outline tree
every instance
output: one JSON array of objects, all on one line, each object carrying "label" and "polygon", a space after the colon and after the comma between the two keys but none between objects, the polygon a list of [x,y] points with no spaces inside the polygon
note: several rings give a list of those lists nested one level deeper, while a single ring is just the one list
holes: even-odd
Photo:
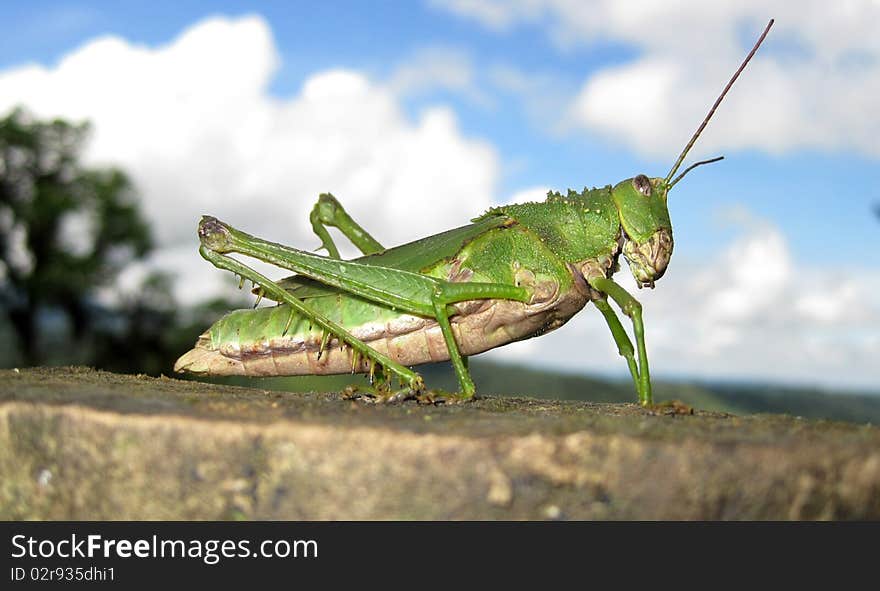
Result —
[{"label": "tree", "polygon": [[79,161],[89,129],[87,123],[73,124],[64,120],[38,121],[19,108],[0,120],[0,282],[0,301],[20,342],[21,355],[28,366],[40,363],[43,357],[39,344],[40,313],[47,310],[59,310],[67,317],[74,340],[80,340],[96,326],[96,294],[98,289],[113,284],[120,270],[133,261],[144,257],[152,247],[150,231],[140,212],[131,182],[121,170],[114,168],[86,168]]}]

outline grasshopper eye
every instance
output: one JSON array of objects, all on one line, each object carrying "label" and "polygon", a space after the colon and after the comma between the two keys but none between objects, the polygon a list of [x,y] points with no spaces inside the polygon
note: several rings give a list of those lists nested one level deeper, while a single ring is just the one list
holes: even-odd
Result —
[{"label": "grasshopper eye", "polygon": [[647,176],[643,174],[640,174],[633,178],[632,182],[635,189],[645,196],[650,196],[652,189],[650,181]]}]

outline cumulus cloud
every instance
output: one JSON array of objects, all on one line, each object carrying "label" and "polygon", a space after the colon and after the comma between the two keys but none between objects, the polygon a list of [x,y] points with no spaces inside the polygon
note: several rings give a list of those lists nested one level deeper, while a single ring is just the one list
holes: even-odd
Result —
[{"label": "cumulus cloud", "polygon": [[0,112],[22,103],[38,115],[92,120],[95,130],[85,159],[91,163],[120,165],[131,174],[142,195],[144,208],[158,235],[160,248],[153,261],[179,274],[178,295],[189,301],[214,294],[223,284],[219,273],[198,258],[195,226],[201,214],[210,213],[249,232],[309,250],[319,245],[308,224],[308,214],[320,191],[334,192],[353,216],[389,245],[466,223],[490,204],[498,180],[498,158],[492,145],[463,136],[453,112],[443,106],[425,109],[415,121],[407,117],[393,88],[350,70],[328,70],[310,76],[295,97],[275,98],[266,90],[280,62],[269,27],[260,16],[236,19],[212,18],[190,27],[171,43],[157,47],[139,46],[113,35],[93,40],[66,55],[55,66],[29,65],[0,72]]},{"label": "cumulus cloud", "polygon": [[491,0],[429,0],[429,3],[437,7],[449,10],[460,15],[475,19],[491,29],[502,31],[507,30],[517,22],[528,20],[535,17],[535,4],[527,1],[521,2],[511,2]]},{"label": "cumulus cloud", "polygon": [[544,201],[551,188],[544,186],[536,186],[519,190],[512,194],[507,198],[502,201],[499,205],[532,202],[539,202]]},{"label": "cumulus cloud", "polygon": [[564,137],[571,128],[569,110],[570,99],[578,90],[578,86],[570,79],[559,74],[543,72],[529,72],[508,64],[495,64],[487,69],[487,84],[495,89],[520,101],[524,112],[533,127],[556,137]]},{"label": "cumulus cloud", "polygon": [[[875,295],[880,289],[880,280],[863,270],[842,268],[835,272],[797,264],[781,231],[768,222],[752,218],[740,220],[740,235],[720,253],[698,265],[673,258],[669,270],[654,290],[638,290],[625,263],[615,278],[644,304],[648,349],[655,376],[687,375],[708,378],[751,379],[756,377],[790,383],[874,389],[880,376],[876,364],[880,348],[875,328],[880,325],[880,306]],[[619,357],[606,325],[597,311],[589,307],[567,325],[553,333],[489,353],[498,359],[528,359],[535,363],[580,371],[585,370],[626,374],[625,362]]]},{"label": "cumulus cloud", "polygon": [[459,49],[444,47],[432,47],[417,51],[396,69],[389,82],[389,87],[399,96],[413,96],[424,95],[437,90],[445,90],[453,92],[463,97],[472,103],[484,108],[493,107],[493,101],[477,82],[471,58],[467,53]]},{"label": "cumulus cloud", "polygon": [[666,155],[682,147],[770,16],[777,20],[768,40],[699,143],[695,153],[705,154],[724,149],[757,148],[776,153],[802,148],[855,151],[874,157],[880,156],[880,115],[873,105],[880,94],[880,40],[873,30],[880,17],[880,3],[870,0],[852,0],[833,5],[817,0],[794,3],[777,0],[747,0],[722,4],[685,0],[670,6],[667,1],[617,2],[610,0],[435,0],[433,4],[477,21],[494,30],[502,31],[523,25],[542,27],[561,49],[607,41],[622,42],[637,50],[638,58],[590,74],[571,104],[566,121],[617,140],[641,153],[653,156]]},{"label": "cumulus cloud", "polygon": [[[308,211],[321,191],[335,192],[351,213],[386,244],[399,243],[462,224],[495,201],[500,167],[494,146],[464,135],[451,108],[429,107],[412,120],[401,107],[401,96],[441,88],[466,94],[480,87],[464,54],[432,50],[419,55],[382,83],[353,70],[328,70],[310,75],[293,97],[272,97],[267,89],[280,62],[270,30],[262,18],[213,19],[196,24],[167,45],[148,48],[114,36],[96,39],[71,52],[53,66],[27,65],[0,72],[0,112],[22,103],[38,115],[92,120],[95,132],[86,157],[89,163],[119,165],[131,173],[142,194],[145,211],[157,231],[160,247],[150,265],[178,272],[177,295],[187,303],[227,290],[226,276],[198,258],[195,225],[201,214],[210,213],[255,234],[306,249],[319,245],[308,224]],[[744,217],[742,235],[724,251],[696,266],[676,258],[655,291],[638,291],[625,268],[617,277],[645,303],[649,346],[656,374],[769,378],[874,387],[879,346],[878,280],[864,270],[806,268],[791,255],[784,237],[773,225]],[[572,108],[582,126],[609,132],[634,132],[657,140],[632,143],[638,149],[679,147],[718,90],[718,54],[735,65],[744,42],[719,15],[696,4],[683,25],[666,18],[660,4],[594,3],[601,11],[588,18],[580,2],[482,2],[457,0],[456,9],[482,11],[498,31],[527,21],[554,24],[553,35],[561,45],[578,41],[587,32],[625,40],[645,50],[635,62],[603,71],[587,81]],[[855,103],[867,88],[864,77],[876,64],[875,37],[850,42],[834,21],[826,27],[835,39],[803,33],[821,51],[787,58],[771,50],[749,69],[750,84],[742,84],[707,137],[704,146],[787,146],[786,142],[817,142],[834,115],[836,126],[823,141],[851,146],[878,132],[876,122],[862,112],[861,128],[853,128]],[[588,309],[559,331],[488,354],[578,370],[626,369],[599,314]],[[832,60],[848,56],[856,76],[835,90],[851,98],[829,114],[826,90],[805,97],[798,86],[819,54]],[[537,84],[527,73],[502,68],[490,73],[490,85],[513,92],[530,92]],[[638,102],[616,92],[645,78],[651,77],[655,98]],[[542,200],[546,187],[520,189],[503,202]],[[760,26],[738,3],[726,7],[732,21]],[[64,227],[73,249],[83,229],[82,220],[72,219]],[[717,48],[688,53],[697,35],[712,39]],[[854,3],[837,20],[866,16],[863,3]],[[134,266],[120,281],[133,286],[146,269]],[[605,129],[586,114],[599,112],[619,127]],[[649,21],[656,24],[657,41],[639,35]],[[778,110],[773,121],[750,117],[757,110]],[[803,129],[783,138],[795,122]],[[788,31],[782,21],[774,35]]]}]

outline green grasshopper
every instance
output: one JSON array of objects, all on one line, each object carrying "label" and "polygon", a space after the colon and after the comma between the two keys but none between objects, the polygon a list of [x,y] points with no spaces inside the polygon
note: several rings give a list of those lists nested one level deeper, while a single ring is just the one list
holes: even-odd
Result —
[{"label": "green grasshopper", "polygon": [[[209,216],[202,217],[198,230],[201,256],[217,267],[251,280],[259,300],[264,296],[277,302],[277,306],[234,311],[219,319],[175,365],[175,371],[207,375],[282,376],[367,372],[373,386],[367,394],[383,402],[410,398],[430,402],[471,400],[476,390],[467,368],[467,357],[518,340],[534,337],[558,328],[590,302],[603,314],[621,356],[626,359],[641,405],[653,405],[641,304],[610,277],[619,269],[618,258],[623,254],[639,287],[652,287],[666,270],[673,248],[672,228],[667,207],[668,192],[692,169],[723,157],[697,162],[672,179],[731,86],[760,46],[773,23],[772,19],[681,153],[666,178],[649,178],[643,173],[614,185],[567,193],[549,192],[546,201],[494,207],[467,225],[387,250],[349,216],[332,194],[322,194],[310,214],[311,225],[329,256],[317,255],[253,237]],[[449,393],[427,390],[422,377],[407,366],[451,360],[461,392]],[[295,272],[293,276],[274,282],[227,254],[231,253],[249,256]],[[354,260],[343,260],[326,227],[335,227],[364,254]],[[632,320],[635,348],[609,301],[609,297]],[[393,390],[393,378],[402,388]]]}]

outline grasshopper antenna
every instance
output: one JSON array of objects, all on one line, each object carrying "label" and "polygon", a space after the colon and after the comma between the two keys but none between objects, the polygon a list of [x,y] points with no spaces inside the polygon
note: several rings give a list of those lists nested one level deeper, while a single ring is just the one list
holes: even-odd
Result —
[{"label": "grasshopper antenna", "polygon": [[670,189],[684,177],[688,172],[697,167],[706,164],[717,162],[724,159],[724,155],[697,162],[689,166],[677,177],[668,185]]},{"label": "grasshopper antenna", "polygon": [[[677,171],[690,150],[693,146],[706,126],[725,96],[758,49],[764,40],[773,24],[775,19],[771,19],[756,43],[727,84],[702,122],[680,155],[664,181],[669,184],[670,180]],[[699,162],[687,168],[672,184],[677,182],[689,171],[695,167],[704,164],[720,160],[720,157],[715,159]]]}]

